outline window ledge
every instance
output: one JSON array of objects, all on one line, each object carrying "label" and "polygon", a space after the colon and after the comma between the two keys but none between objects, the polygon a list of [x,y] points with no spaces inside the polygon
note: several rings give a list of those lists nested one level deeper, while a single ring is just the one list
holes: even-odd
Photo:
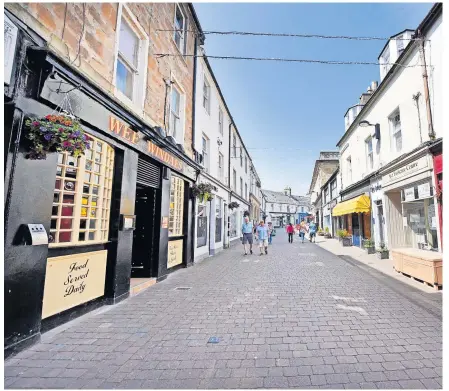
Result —
[{"label": "window ledge", "polygon": [[69,243],[52,243],[48,245],[49,250],[50,249],[55,248],[61,248],[78,247],[96,245],[102,244],[111,243],[111,241],[89,241],[89,242]]},{"label": "window ledge", "polygon": [[172,35],[171,38],[171,39],[176,49],[181,56],[180,57],[182,60],[185,66],[188,67],[187,61],[186,60],[184,52],[183,54],[182,52],[177,45],[175,40],[174,39]]},{"label": "window ledge", "polygon": [[143,107],[139,108],[139,106],[130,99],[124,94],[115,86],[114,87],[114,96],[121,102],[126,105],[126,107],[132,111],[137,115],[143,118],[144,118],[144,111]]}]

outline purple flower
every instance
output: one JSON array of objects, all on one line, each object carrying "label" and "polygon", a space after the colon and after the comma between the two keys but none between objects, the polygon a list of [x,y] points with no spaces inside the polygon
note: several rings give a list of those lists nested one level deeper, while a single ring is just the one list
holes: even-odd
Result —
[{"label": "purple flower", "polygon": [[45,140],[50,141],[52,138],[52,134],[48,133],[44,135]]},{"label": "purple flower", "polygon": [[86,135],[83,134],[82,136],[82,140],[85,141],[86,139]]},{"label": "purple flower", "polygon": [[76,130],[78,131],[76,131],[73,133],[74,137],[79,137],[80,135],[80,131]]},{"label": "purple flower", "polygon": [[41,132],[44,133],[48,131],[49,130],[45,127],[41,126],[40,129]]},{"label": "purple flower", "polygon": [[91,148],[90,143],[87,143],[86,145],[86,149],[90,149]]},{"label": "purple flower", "polygon": [[39,126],[40,124],[41,123],[37,121],[33,121],[32,124],[34,126]]}]

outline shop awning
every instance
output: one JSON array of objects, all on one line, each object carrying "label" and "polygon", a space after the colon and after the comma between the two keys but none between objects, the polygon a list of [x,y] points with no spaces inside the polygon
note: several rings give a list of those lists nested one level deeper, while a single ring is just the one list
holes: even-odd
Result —
[{"label": "shop awning", "polygon": [[371,204],[370,198],[366,195],[362,195],[355,198],[339,203],[333,208],[332,213],[333,216],[340,216],[355,213],[365,213],[370,212],[370,208]]}]

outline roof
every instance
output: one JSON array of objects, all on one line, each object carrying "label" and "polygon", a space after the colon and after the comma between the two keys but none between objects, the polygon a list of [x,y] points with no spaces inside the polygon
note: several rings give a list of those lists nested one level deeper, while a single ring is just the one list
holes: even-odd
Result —
[{"label": "roof", "polygon": [[412,32],[415,30],[411,29],[404,29],[404,30],[390,37],[386,43],[385,44],[380,53],[378,57],[379,60],[380,58],[385,50],[385,49],[388,45],[390,41],[391,40],[395,38],[400,35],[401,35],[406,32]]},{"label": "roof", "polygon": [[[362,118],[363,116],[374,102],[393,76],[398,66],[409,53],[415,45],[416,41],[410,41],[394,64],[390,69],[385,77],[366,103],[356,118]],[[415,35],[420,31],[423,35],[428,30],[436,18],[442,11],[442,3],[436,3],[429,12],[416,30]],[[348,129],[344,133],[336,145],[339,147],[343,142],[358,126],[358,121],[354,120]]]},{"label": "roof", "polygon": [[310,205],[311,202],[310,197],[311,196],[303,196],[291,195],[291,197],[295,200],[301,205]]},{"label": "roof", "polygon": [[264,189],[261,190],[264,195],[266,199],[266,202],[273,203],[281,203],[294,205],[298,205],[298,202],[292,197],[285,195],[285,193],[268,190],[263,190]]}]

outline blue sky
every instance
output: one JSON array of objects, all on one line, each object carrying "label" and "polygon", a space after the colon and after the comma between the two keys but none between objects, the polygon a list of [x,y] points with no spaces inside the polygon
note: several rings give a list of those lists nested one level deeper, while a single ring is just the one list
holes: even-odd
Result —
[{"label": "blue sky", "polygon": [[[357,103],[359,97],[373,80],[379,80],[379,68],[375,66],[345,65],[327,65],[209,59],[232,115],[250,153],[262,182],[262,188],[281,191],[287,185],[291,186],[294,194],[304,194],[308,191],[315,161],[322,150],[336,150],[336,143],[344,132],[344,114],[349,107]],[[389,37],[407,28],[415,29],[430,9],[432,3],[218,3],[194,3],[203,30],[243,31]],[[375,62],[386,41],[359,41],[320,39],[234,36],[221,36],[208,34],[205,39],[206,54],[213,55],[289,58]]]}]

